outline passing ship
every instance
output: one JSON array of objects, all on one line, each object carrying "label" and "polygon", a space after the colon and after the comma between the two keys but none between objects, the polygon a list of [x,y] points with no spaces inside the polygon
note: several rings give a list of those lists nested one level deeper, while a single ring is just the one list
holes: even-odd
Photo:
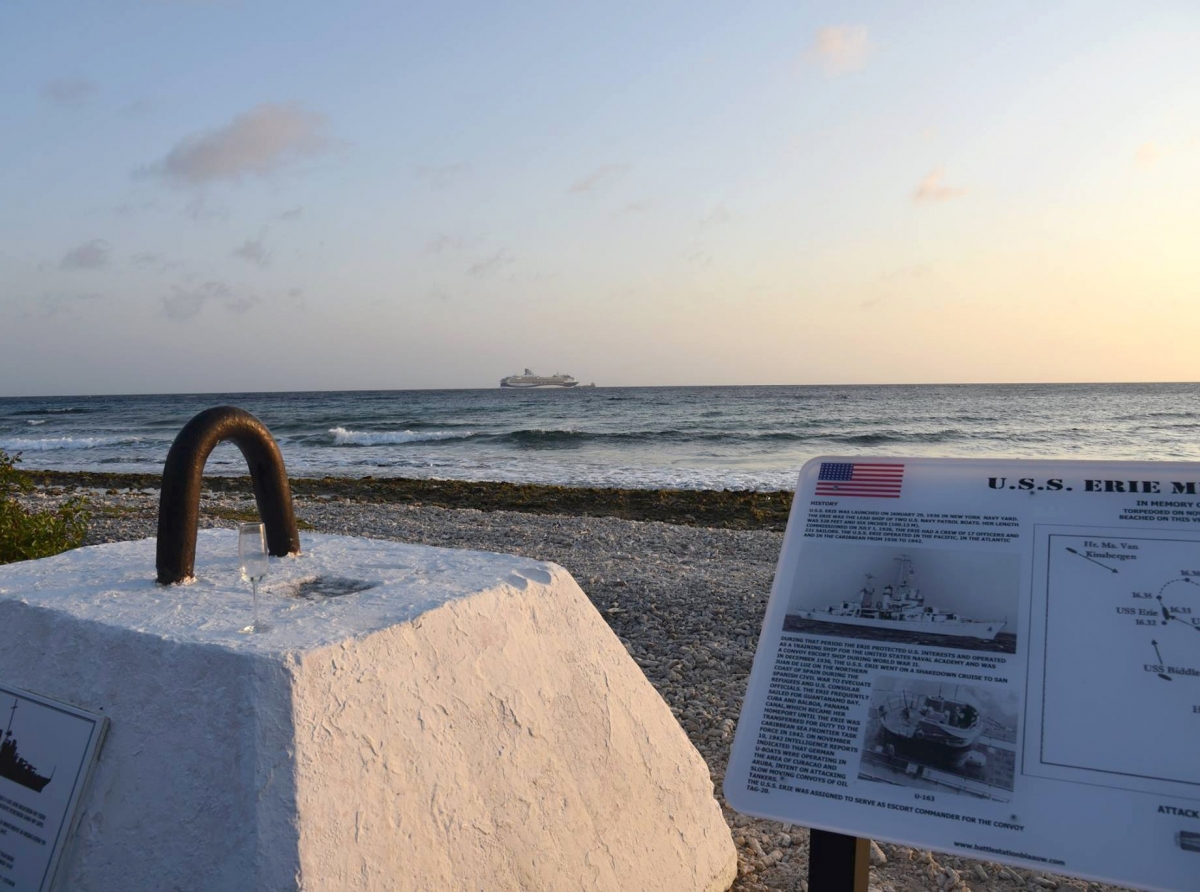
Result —
[{"label": "passing ship", "polygon": [[936,695],[922,694],[909,691],[899,691],[888,696],[877,708],[882,727],[892,741],[901,743],[912,742],[947,748],[953,751],[965,751],[974,745],[983,731],[982,715],[978,706],[965,696],[945,697],[940,692]]},{"label": "passing ship", "polygon": [[570,388],[578,386],[578,381],[569,374],[557,374],[546,376],[539,375],[526,368],[523,374],[509,376],[502,379],[499,385],[503,388],[543,388],[547,387],[562,388]]},{"label": "passing ship", "polygon": [[994,640],[1006,625],[1006,620],[974,620],[926,605],[924,595],[910,583],[914,572],[911,558],[905,554],[894,559],[899,563],[898,580],[895,585],[886,585],[878,595],[871,583],[872,576],[867,574],[867,581],[856,600],[820,609],[800,610],[797,615],[800,619],[845,625],[936,635]]}]

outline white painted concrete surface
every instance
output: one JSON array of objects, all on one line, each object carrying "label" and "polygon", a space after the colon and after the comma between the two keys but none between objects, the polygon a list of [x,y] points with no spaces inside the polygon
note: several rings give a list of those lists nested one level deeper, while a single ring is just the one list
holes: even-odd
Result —
[{"label": "white painted concrete surface", "polygon": [[[154,540],[92,547],[40,561],[0,566],[0,680],[107,715],[113,720],[77,837],[67,857],[64,888],[87,890],[614,889],[725,890],[736,875],[736,854],[705,764],[665,705],[570,576],[563,568],[512,556],[412,546],[358,538],[306,535],[303,556],[273,560],[261,602],[269,633],[240,635],[250,616],[250,588],[238,580],[234,531],[200,533],[195,582],[163,589],[154,583]],[[372,584],[366,591],[329,599],[296,597],[306,579],[345,577]]]}]

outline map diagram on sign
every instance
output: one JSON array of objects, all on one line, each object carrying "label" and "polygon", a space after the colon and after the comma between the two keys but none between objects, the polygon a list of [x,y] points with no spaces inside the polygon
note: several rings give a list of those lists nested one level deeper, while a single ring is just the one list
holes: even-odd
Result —
[{"label": "map diagram on sign", "polygon": [[1052,533],[1046,543],[1044,613],[1044,668],[1041,679],[1040,764],[1095,773],[1097,783],[1136,789],[1174,790],[1194,797],[1200,784],[1200,763],[1191,747],[1163,744],[1163,734],[1176,741],[1200,739],[1200,539],[1099,530],[1076,534]]}]

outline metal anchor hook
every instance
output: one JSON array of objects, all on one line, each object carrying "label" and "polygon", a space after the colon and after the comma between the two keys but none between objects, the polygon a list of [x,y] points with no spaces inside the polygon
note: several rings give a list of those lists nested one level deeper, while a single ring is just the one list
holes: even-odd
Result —
[{"label": "metal anchor hook", "polygon": [[221,441],[232,440],[248,463],[258,510],[265,527],[268,551],[272,556],[284,556],[301,552],[289,483],[279,448],[266,426],[250,413],[233,406],[222,406],[204,410],[195,416],[183,427],[170,448],[164,467],[161,489],[156,560],[157,582],[164,585],[181,582],[193,576],[203,469],[210,453]]}]

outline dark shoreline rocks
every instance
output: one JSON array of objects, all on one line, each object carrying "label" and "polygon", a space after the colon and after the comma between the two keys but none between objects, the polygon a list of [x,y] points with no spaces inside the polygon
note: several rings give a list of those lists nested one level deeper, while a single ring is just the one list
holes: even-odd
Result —
[{"label": "dark shoreline rocks", "polygon": [[[289,478],[294,497],[339,498],[366,503],[477,509],[485,512],[501,510],[544,515],[568,515],[578,517],[610,517],[721,529],[782,531],[786,526],[793,494],[787,491],[767,492],[736,490],[669,490],[559,487],[550,485],[395,478],[353,478],[328,476],[321,478]],[[157,490],[161,483],[160,475],[78,471],[22,470],[22,475],[36,486],[105,490]],[[252,493],[250,477],[205,476],[204,489],[209,492],[234,495]]]}]

